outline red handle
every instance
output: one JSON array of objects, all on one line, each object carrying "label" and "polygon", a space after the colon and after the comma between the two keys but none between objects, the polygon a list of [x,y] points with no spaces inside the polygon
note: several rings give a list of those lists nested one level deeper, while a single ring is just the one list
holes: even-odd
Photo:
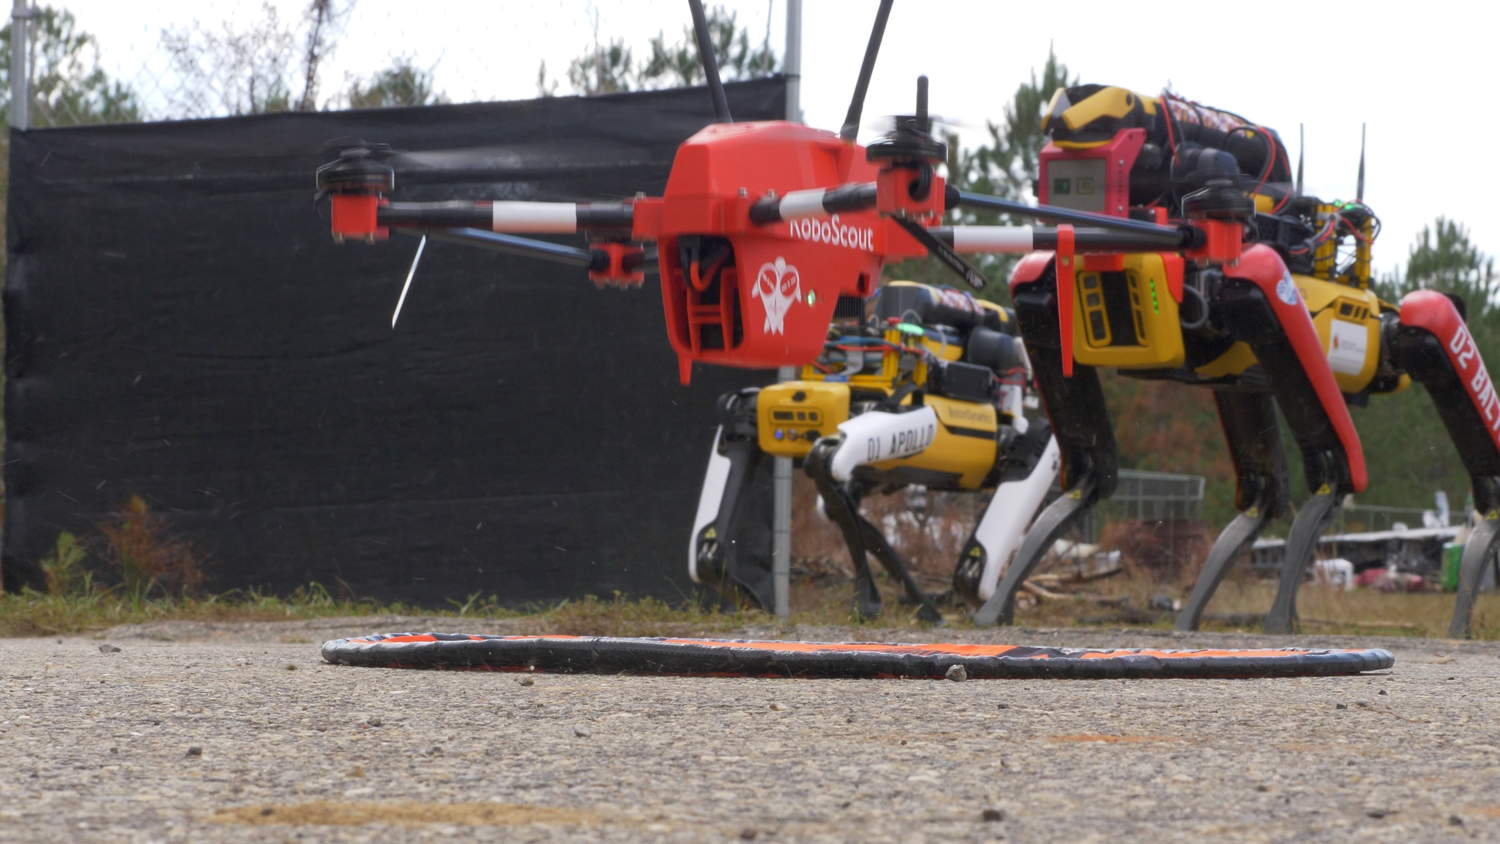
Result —
[{"label": "red handle", "polygon": [[1073,226],[1064,224],[1056,227],[1057,245],[1055,252],[1055,272],[1058,308],[1060,349],[1063,375],[1070,377],[1073,372],[1073,309],[1075,282],[1075,232]]}]

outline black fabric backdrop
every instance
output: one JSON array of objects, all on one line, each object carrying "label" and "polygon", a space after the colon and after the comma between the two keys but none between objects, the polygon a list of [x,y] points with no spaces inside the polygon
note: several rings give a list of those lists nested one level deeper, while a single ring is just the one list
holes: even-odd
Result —
[{"label": "black fabric backdrop", "polygon": [[[662,188],[676,144],[705,124],[712,109],[702,88],[593,98],[311,114],[13,133],[8,232],[4,585],[9,591],[40,580],[38,564],[63,530],[85,535],[137,493],[207,560],[210,589],[254,586],[283,591],[313,580],[368,596],[440,605],[478,591],[517,603],[620,590],[673,598],[686,593],[685,552],[720,391],[768,379],[769,374],[698,367],[691,389],[678,385],[654,278],[640,292],[596,291],[581,270],[430,241],[397,330],[388,321],[417,241],[401,236],[378,246],[334,245],[310,197],[323,142],[342,135],[378,139],[402,149],[455,152],[421,158],[430,172],[399,171],[399,198],[612,199]],[[730,85],[730,99],[738,119],[777,118],[785,111],[783,80]]]}]

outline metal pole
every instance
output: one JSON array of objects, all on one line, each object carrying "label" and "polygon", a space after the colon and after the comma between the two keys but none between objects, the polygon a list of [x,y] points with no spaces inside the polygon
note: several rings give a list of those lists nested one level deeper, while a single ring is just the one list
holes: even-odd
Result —
[{"label": "metal pole", "polygon": [[786,43],[783,72],[787,80],[786,99],[786,119],[792,122],[801,122],[800,94],[802,25],[802,0],[787,0]]},{"label": "metal pole", "polygon": [[[774,613],[780,617],[787,617],[789,613],[791,537],[792,461],[788,458],[775,458],[773,466],[773,538],[772,555],[774,602]],[[787,80],[786,99],[786,119],[793,122],[801,121],[800,104],[801,31],[802,5],[801,0],[787,0],[786,43],[783,65]],[[778,380],[785,381],[797,378],[797,368],[786,366],[778,369]]]},{"label": "metal pole", "polygon": [[[787,617],[789,612],[791,534],[792,459],[784,457],[776,457],[773,466],[773,569],[774,613],[780,617]],[[795,379],[795,368],[783,367],[777,373],[781,380]]]},{"label": "metal pole", "polygon": [[13,0],[11,28],[11,64],[10,68],[11,82],[9,120],[11,127],[18,129],[29,129],[29,78],[27,66],[28,51],[28,21],[30,17],[29,0]]}]

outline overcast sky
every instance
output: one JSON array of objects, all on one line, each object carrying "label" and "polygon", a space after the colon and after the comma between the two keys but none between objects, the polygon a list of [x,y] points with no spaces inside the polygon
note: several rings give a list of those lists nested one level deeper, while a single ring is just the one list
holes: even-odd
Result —
[{"label": "overcast sky", "polygon": [[[1369,124],[1366,200],[1385,223],[1375,254],[1378,271],[1401,265],[1418,230],[1440,214],[1460,220],[1487,254],[1500,250],[1500,224],[1489,204],[1500,192],[1499,162],[1482,155],[1500,140],[1500,111],[1484,94],[1496,80],[1494,25],[1480,5],[1441,2],[1349,5],[1324,3],[1184,4],[957,2],[897,0],[872,82],[866,116],[911,111],[917,74],[930,76],[932,111],[956,122],[977,144],[986,121],[998,119],[1015,88],[1044,62],[1049,45],[1081,81],[1120,85],[1153,95],[1167,85],[1182,96],[1234,111],[1278,131],[1295,158],[1298,123],[1306,124],[1307,190],[1326,199],[1354,197],[1361,122]],[[358,0],[331,60],[325,88],[344,87],[344,80],[373,72],[402,54],[433,70],[437,87],[455,101],[534,97],[538,63],[544,59],[555,75],[596,36],[642,46],[662,29],[674,38],[688,21],[687,4],[678,0],[585,0],[552,4],[499,0],[434,0],[428,3]],[[149,5],[111,0],[57,0],[97,37],[106,68],[150,94],[171,72],[159,45],[162,29],[199,25],[211,29],[261,14],[255,0],[157,0]],[[804,0],[802,105],[808,124],[835,130],[842,120],[877,3],[873,0]],[[785,0],[729,0],[742,23],[759,38],[768,30],[778,53],[784,45]],[[299,15],[306,0],[273,0],[287,20]]]}]

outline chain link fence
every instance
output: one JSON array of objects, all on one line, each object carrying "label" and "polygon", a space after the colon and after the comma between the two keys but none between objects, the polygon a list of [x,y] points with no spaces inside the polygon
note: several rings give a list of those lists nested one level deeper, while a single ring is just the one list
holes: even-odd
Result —
[{"label": "chain link fence", "polygon": [[[687,6],[679,0],[594,0],[552,6],[453,0],[425,7],[388,0],[263,0],[259,2],[160,0],[149,7],[106,0],[13,0],[6,41],[5,88],[12,125],[22,128],[217,117],[268,112],[473,102],[668,86],[691,82],[697,62],[681,63],[681,48],[689,47]],[[786,0],[709,0],[710,13],[729,76],[765,74],[765,55],[780,55],[785,36]]]},{"label": "chain link fence", "polygon": [[1202,476],[1128,469],[1120,469],[1118,483],[1115,493],[1088,513],[1082,521],[1079,531],[1085,542],[1099,542],[1104,526],[1117,522],[1196,522],[1201,520],[1206,479]]}]

